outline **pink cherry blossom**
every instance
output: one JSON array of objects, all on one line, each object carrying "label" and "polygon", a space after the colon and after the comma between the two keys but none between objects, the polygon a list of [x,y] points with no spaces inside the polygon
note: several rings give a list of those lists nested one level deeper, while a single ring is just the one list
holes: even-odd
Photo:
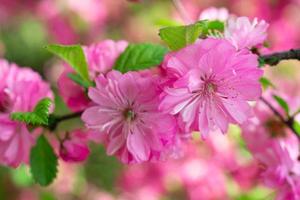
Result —
[{"label": "pink cherry blossom", "polygon": [[115,154],[120,158],[122,162],[127,163],[141,162],[160,159],[164,148],[173,140],[176,129],[176,124],[174,118],[170,115],[161,113],[158,109],[159,99],[158,81],[152,76],[143,76],[135,72],[130,72],[123,75],[117,71],[111,71],[105,76],[101,74],[96,80],[96,88],[89,88],[89,96],[96,105],[86,109],[82,116],[83,121],[85,122],[88,128],[98,130],[100,134],[107,134],[107,152],[110,156]]},{"label": "pink cherry blossom", "polygon": [[[253,156],[258,162],[261,167],[260,174],[261,180],[269,187],[276,189],[277,193],[276,199],[280,200],[289,199],[295,200],[300,198],[300,166],[299,157],[300,155],[299,150],[300,144],[296,136],[291,133],[274,115],[262,102],[259,102],[255,108],[256,117],[248,121],[242,126],[243,130],[243,135],[247,145]],[[272,99],[270,95],[267,95],[266,98],[276,109],[280,110],[280,108],[276,102]]]},{"label": "pink cherry blossom", "polygon": [[259,21],[255,18],[252,22],[246,17],[240,17],[236,18],[231,18],[228,20],[228,24],[226,28],[224,33],[225,37],[226,38],[238,49],[248,48],[251,49],[251,48],[261,44],[264,42],[267,36],[266,32],[269,25],[263,20]]},{"label": "pink cherry blossom", "polygon": [[228,17],[229,17],[229,13],[227,9],[225,8],[219,8],[211,7],[202,11],[199,17],[199,20],[212,20],[227,21]]},{"label": "pink cherry blossom", "polygon": [[255,100],[261,95],[261,87],[258,80],[262,75],[263,71],[257,68],[258,64],[256,55],[252,54],[247,50],[237,52],[235,48],[226,40],[222,39],[205,39],[176,52],[169,53],[166,57],[163,66],[169,76],[173,76],[175,81],[164,89],[160,109],[167,113],[169,113],[178,117],[179,123],[183,123],[187,132],[192,131],[200,131],[203,137],[207,136],[208,132],[216,129],[226,133],[229,123],[241,124],[247,120],[251,115],[251,109],[247,101]]},{"label": "pink cherry blossom", "polygon": [[113,65],[114,65],[116,60],[121,53],[125,50],[128,44],[127,42],[122,40],[118,41],[108,40],[104,40],[104,41],[94,44],[89,45],[91,46],[84,47],[84,51],[86,56],[92,78],[94,78],[97,74],[101,73],[105,73],[112,69]]},{"label": "pink cherry blossom", "polygon": [[[115,62],[118,57],[126,48],[128,43],[125,41],[120,41],[104,40],[104,41],[84,47],[84,51],[87,61],[89,69],[90,76],[93,80],[99,73],[105,73],[112,69]],[[72,81],[67,74],[75,72],[71,68],[67,66],[64,72],[60,76],[58,81],[58,85],[59,91],[63,99],[66,103],[71,109],[73,111],[80,111],[87,107],[90,101],[84,93],[84,89],[77,84]]]},{"label": "pink cherry blossom", "polygon": [[14,64],[10,64],[4,60],[0,60],[0,133],[0,163],[6,165],[13,167],[17,167],[23,162],[27,163],[30,149],[34,143],[34,139],[27,129],[25,124],[13,121],[10,118],[10,113],[24,111],[22,112],[32,111],[37,102],[43,98],[52,96],[49,85],[44,82],[39,75],[28,68],[20,68]]},{"label": "pink cherry blossom", "polygon": [[68,162],[80,162],[86,160],[90,152],[87,143],[87,138],[88,140],[87,134],[86,134],[79,130],[77,130],[68,135],[64,141],[62,142],[59,153],[61,158],[65,161]]}]

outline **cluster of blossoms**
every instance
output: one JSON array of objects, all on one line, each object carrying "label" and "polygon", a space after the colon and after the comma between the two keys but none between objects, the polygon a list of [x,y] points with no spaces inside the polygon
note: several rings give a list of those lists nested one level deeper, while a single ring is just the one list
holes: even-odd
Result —
[{"label": "cluster of blossoms", "polygon": [[23,112],[32,111],[37,102],[43,98],[48,97],[52,98],[53,95],[48,84],[42,80],[38,73],[34,72],[28,68],[20,68],[14,64],[11,64],[1,58],[0,63],[0,131],[0,150],[1,154],[0,159],[0,163],[4,165],[8,165],[12,167],[17,167],[23,162],[27,163],[29,159],[29,152],[34,143],[36,136],[41,133],[41,130],[35,130],[34,133],[30,133],[25,123],[18,122],[10,120],[10,113],[15,112]]},{"label": "cluster of blossoms", "polygon": [[[300,144],[298,138],[277,118],[270,111],[266,105],[259,101],[255,107],[255,111],[256,117],[251,119],[242,126],[244,138],[250,151],[259,164],[260,168],[259,172],[261,180],[269,187],[276,189],[277,195],[277,199],[281,200],[288,199],[300,199],[300,161],[299,148]],[[274,107],[282,113],[285,113],[271,97],[270,91],[267,91],[265,97]],[[290,107],[293,108],[293,103],[296,107],[299,102],[295,102],[291,97],[287,97]],[[295,120],[299,121],[299,117],[296,116]]]},{"label": "cluster of blossoms", "polygon": [[[58,156],[68,162],[84,161],[89,155],[88,141],[92,140],[105,144],[107,155],[114,155],[124,163],[138,163],[159,161],[181,156],[186,142],[194,132],[199,132],[202,138],[212,145],[216,134],[226,134],[230,123],[242,126],[244,138],[255,159],[263,166],[261,177],[269,187],[279,188],[278,199],[300,199],[300,183],[299,142],[295,136],[280,127],[280,122],[274,122],[258,104],[254,113],[250,101],[257,101],[262,94],[261,85],[259,81],[263,74],[263,70],[259,68],[258,55],[254,53],[264,45],[268,25],[265,21],[251,20],[245,17],[237,17],[229,16],[225,9],[220,10],[211,10],[201,15],[200,19],[218,20],[226,22],[224,33],[216,36],[213,33],[207,37],[176,51],[168,52],[161,63],[152,69],[122,73],[112,68],[118,58],[128,46],[127,41],[118,41],[106,40],[83,48],[87,63],[90,78],[96,85],[88,88],[88,92],[82,87],[69,78],[69,74],[76,72],[67,64],[58,81],[59,93],[70,109],[75,112],[82,112],[81,118],[85,125],[85,129],[68,131],[63,139],[59,137],[52,144]],[[46,97],[53,98],[48,84],[44,82],[38,74],[26,68],[21,68],[4,60],[0,60],[0,163],[14,168],[28,161],[30,150],[34,144],[36,137],[41,134],[41,129],[37,128],[31,133],[25,123],[13,121],[9,118],[12,112],[31,112],[38,101]],[[185,163],[181,183],[194,186],[210,179],[206,175],[213,171],[217,182],[224,186],[223,168],[235,168],[239,165],[231,160],[224,162],[222,167],[216,167],[211,163],[195,159]],[[284,139],[271,138],[268,133],[279,135],[285,135]],[[204,170],[199,174],[192,174],[192,169],[198,167]],[[198,195],[198,190],[188,191],[191,198]],[[224,187],[214,193],[220,197],[224,195]],[[194,151],[192,147],[187,151]],[[203,192],[209,198],[213,198]]]}]

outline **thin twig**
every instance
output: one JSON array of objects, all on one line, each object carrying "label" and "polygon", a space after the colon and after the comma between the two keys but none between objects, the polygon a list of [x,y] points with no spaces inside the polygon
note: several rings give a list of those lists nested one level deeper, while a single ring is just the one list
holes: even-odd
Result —
[{"label": "thin twig", "polygon": [[268,102],[265,98],[261,97],[260,98],[260,99],[264,104],[270,108],[275,115],[279,118],[281,122],[287,126],[296,136],[299,140],[300,139],[300,135],[297,132],[293,126],[294,119],[293,117],[286,119]]},{"label": "thin twig", "polygon": [[279,52],[271,54],[260,56],[260,60],[265,64],[269,64],[271,66],[277,65],[280,61],[285,60],[293,59],[300,60],[300,49],[292,49],[288,51]]},{"label": "thin twig", "polygon": [[83,111],[78,111],[80,112],[77,112],[61,116],[50,115],[49,120],[49,122],[47,128],[52,131],[56,129],[57,125],[61,122],[66,120],[70,120],[71,119],[80,117],[82,115]]}]

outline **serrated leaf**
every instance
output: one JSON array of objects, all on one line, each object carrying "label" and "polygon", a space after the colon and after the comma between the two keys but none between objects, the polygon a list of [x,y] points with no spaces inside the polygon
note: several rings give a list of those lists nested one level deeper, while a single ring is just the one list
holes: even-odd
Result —
[{"label": "serrated leaf", "polygon": [[54,153],[53,149],[50,145],[46,138],[42,134],[37,140],[36,145],[31,149],[30,158],[30,164],[31,172],[35,181],[39,184],[43,186],[47,186],[48,185],[55,179],[57,172],[57,167],[58,163],[56,155]]},{"label": "serrated leaf", "polygon": [[270,87],[273,88],[275,88],[274,84],[268,79],[264,77],[261,77],[260,80],[260,82],[263,88],[266,89]]},{"label": "serrated leaf", "polygon": [[125,73],[129,71],[136,71],[150,68],[159,65],[163,60],[164,56],[167,52],[166,48],[160,45],[154,44],[147,44],[143,43],[145,44],[130,44],[126,49],[119,57],[116,62],[114,68],[115,69],[123,73]]},{"label": "serrated leaf", "polygon": [[47,98],[44,98],[38,102],[33,111],[34,112],[17,112],[11,113],[11,119],[17,121],[25,122],[26,124],[37,125],[48,125],[49,114],[49,110],[52,102],[51,99]]},{"label": "serrated leaf", "polygon": [[205,37],[209,34],[213,34],[220,33],[224,31],[224,23],[219,21],[214,21],[202,20],[204,21],[199,21],[193,24],[188,25],[184,26],[172,26],[163,28],[159,30],[159,34],[162,40],[167,44],[170,49],[175,51],[185,47],[186,46],[193,43],[200,37]]},{"label": "serrated leaf", "polygon": [[205,20],[203,21],[201,21],[203,25],[203,29],[201,37],[206,37],[208,35],[212,34],[214,35],[216,33],[220,33],[224,32],[224,28],[225,28],[224,22],[223,22],[216,20],[211,21]]},{"label": "serrated leaf", "polygon": [[93,85],[92,83],[85,80],[80,76],[78,74],[70,73],[66,75],[69,77],[67,78],[69,78],[77,84],[85,88],[87,88]]},{"label": "serrated leaf", "polygon": [[296,131],[299,136],[300,134],[300,126],[299,122],[295,121],[293,121],[293,127],[295,131]]},{"label": "serrated leaf", "polygon": [[87,61],[86,61],[83,49],[80,45],[61,45],[54,44],[46,46],[46,49],[52,53],[58,56],[67,62],[83,79],[89,82],[90,82],[90,78],[89,78]]},{"label": "serrated leaf", "polygon": [[203,24],[201,23],[196,23],[191,25],[183,26],[172,26],[163,28],[159,30],[159,35],[163,41],[167,44],[170,49],[175,51],[195,42],[198,38],[203,30]]},{"label": "serrated leaf", "polygon": [[282,98],[276,95],[273,95],[273,97],[277,102],[284,110],[287,116],[289,116],[289,107],[286,101]]}]

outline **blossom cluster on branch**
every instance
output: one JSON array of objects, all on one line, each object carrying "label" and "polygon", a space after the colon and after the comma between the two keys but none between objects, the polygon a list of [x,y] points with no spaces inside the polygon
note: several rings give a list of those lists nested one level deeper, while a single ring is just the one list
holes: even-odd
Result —
[{"label": "blossom cluster on branch", "polygon": [[[278,190],[278,199],[300,199],[300,139],[299,110],[300,102],[293,102],[290,97],[276,93],[270,88],[263,92],[262,86],[267,87],[273,84],[263,76],[263,65],[272,63],[277,64],[282,59],[298,59],[299,53],[261,56],[268,51],[264,44],[267,37],[268,24],[262,20],[231,16],[223,9],[219,10],[215,9],[202,14],[199,21],[188,25],[165,27],[161,29],[159,35],[168,48],[157,44],[130,44],[125,41],[106,40],[87,46],[72,45],[68,46],[56,45],[47,46],[48,50],[65,60],[63,72],[57,82],[60,95],[73,113],[66,116],[58,116],[51,114],[55,106],[53,95],[49,85],[35,72],[27,68],[22,68],[3,59],[0,62],[0,164],[16,168],[22,163],[29,163],[35,180],[42,185],[49,185],[55,177],[58,157],[67,162],[80,162],[86,160],[90,152],[88,142],[93,141],[104,145],[108,155],[116,156],[120,161],[126,164],[163,161],[184,156],[183,151],[187,141],[192,139],[192,133],[200,134],[204,141],[211,140],[221,134],[226,134],[231,123],[242,128],[242,135],[253,156],[262,167],[260,171],[262,181],[268,186]],[[60,122],[79,116],[85,125],[81,128],[60,133],[56,129]]]}]

